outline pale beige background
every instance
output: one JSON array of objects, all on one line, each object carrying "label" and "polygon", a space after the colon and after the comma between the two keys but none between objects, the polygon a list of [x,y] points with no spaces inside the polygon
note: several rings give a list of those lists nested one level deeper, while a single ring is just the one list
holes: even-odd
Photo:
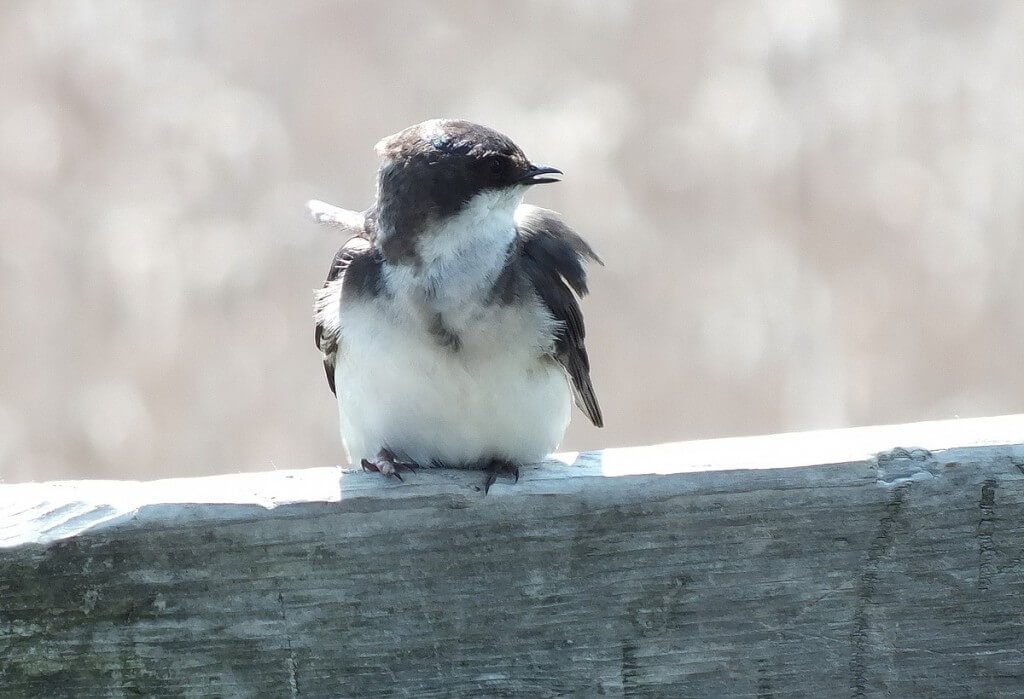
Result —
[{"label": "pale beige background", "polygon": [[305,220],[302,203],[312,196],[360,209],[371,202],[376,139],[427,117],[461,115],[512,134],[532,158],[564,168],[565,182],[533,193],[531,201],[558,209],[594,242],[609,264],[594,272],[586,306],[595,379],[609,427],[598,432],[577,415],[565,446],[573,449],[730,435],[1021,411],[1024,406],[1024,2],[920,2],[614,2],[606,0],[493,2],[7,2],[0,6],[0,478],[149,477],[334,464],[343,459],[333,404],[312,341],[310,301],[340,240]]}]

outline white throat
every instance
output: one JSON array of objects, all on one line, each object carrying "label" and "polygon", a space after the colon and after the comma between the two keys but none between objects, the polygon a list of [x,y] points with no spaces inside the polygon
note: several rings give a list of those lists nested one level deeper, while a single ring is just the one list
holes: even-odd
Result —
[{"label": "white throat", "polygon": [[396,291],[426,291],[440,305],[463,303],[470,301],[489,291],[505,264],[510,246],[516,238],[515,212],[523,199],[524,187],[513,187],[506,189],[479,193],[457,214],[420,233],[416,243],[420,263],[419,267],[387,265],[386,273],[389,286]]}]

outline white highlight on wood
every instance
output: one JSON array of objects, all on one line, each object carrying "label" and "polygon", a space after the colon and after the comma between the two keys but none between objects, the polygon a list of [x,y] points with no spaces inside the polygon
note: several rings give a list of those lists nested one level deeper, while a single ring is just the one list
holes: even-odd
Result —
[{"label": "white highlight on wood", "polygon": [[[257,509],[272,509],[284,504],[337,502],[355,498],[396,498],[463,495],[482,499],[480,472],[422,469],[402,483],[354,468],[329,467],[150,481],[66,481],[0,485],[0,548],[55,541],[141,517],[162,521],[189,519],[218,504],[249,505]],[[496,483],[483,502],[545,494],[577,493],[587,489],[614,488],[617,480],[632,477],[693,476],[729,470],[785,469],[821,465],[872,462],[879,466],[878,486],[892,484],[877,456],[901,447],[911,456],[916,449],[934,452],[955,448],[1009,445],[1014,458],[1024,459],[1024,414],[997,417],[939,421],[673,443],[642,447],[556,454],[543,463],[524,468],[519,484]],[[252,510],[236,509],[229,516],[251,516]],[[912,467],[916,462],[912,459],[895,459]],[[646,480],[647,487],[657,490],[656,481]]]},{"label": "white highlight on wood", "polygon": [[628,476],[646,473],[666,474],[739,469],[774,469],[845,463],[866,460],[894,448],[919,449],[932,452],[961,447],[1016,444],[1024,441],[1024,414],[994,417],[921,422],[905,424],[859,427],[745,437],[713,439],[643,447],[645,459],[638,459],[637,449],[608,449],[601,452],[601,473],[606,476]]}]

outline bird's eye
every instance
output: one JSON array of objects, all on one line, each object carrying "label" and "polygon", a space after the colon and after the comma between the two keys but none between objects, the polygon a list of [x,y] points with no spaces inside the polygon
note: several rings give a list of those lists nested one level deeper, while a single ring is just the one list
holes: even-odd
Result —
[{"label": "bird's eye", "polygon": [[492,174],[498,176],[503,175],[506,171],[507,167],[507,163],[506,159],[500,156],[495,156],[490,159],[488,167]]}]

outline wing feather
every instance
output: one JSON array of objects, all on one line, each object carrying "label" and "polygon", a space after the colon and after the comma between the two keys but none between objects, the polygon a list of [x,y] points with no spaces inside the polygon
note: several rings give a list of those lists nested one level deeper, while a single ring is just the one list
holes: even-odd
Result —
[{"label": "wing feather", "polygon": [[603,417],[590,377],[590,363],[585,344],[585,326],[578,299],[588,293],[585,264],[588,260],[604,264],[587,242],[551,211],[537,207],[524,205],[515,212],[519,241],[519,259],[536,292],[555,320],[559,322],[552,356],[566,371],[577,405],[596,427],[603,427]]},{"label": "wing feather", "polygon": [[355,263],[372,254],[371,244],[365,238],[357,236],[347,241],[337,252],[330,268],[324,285],[316,294],[314,303],[315,343],[322,355],[327,380],[332,393],[336,393],[334,371],[340,338],[340,319],[346,275]]}]

